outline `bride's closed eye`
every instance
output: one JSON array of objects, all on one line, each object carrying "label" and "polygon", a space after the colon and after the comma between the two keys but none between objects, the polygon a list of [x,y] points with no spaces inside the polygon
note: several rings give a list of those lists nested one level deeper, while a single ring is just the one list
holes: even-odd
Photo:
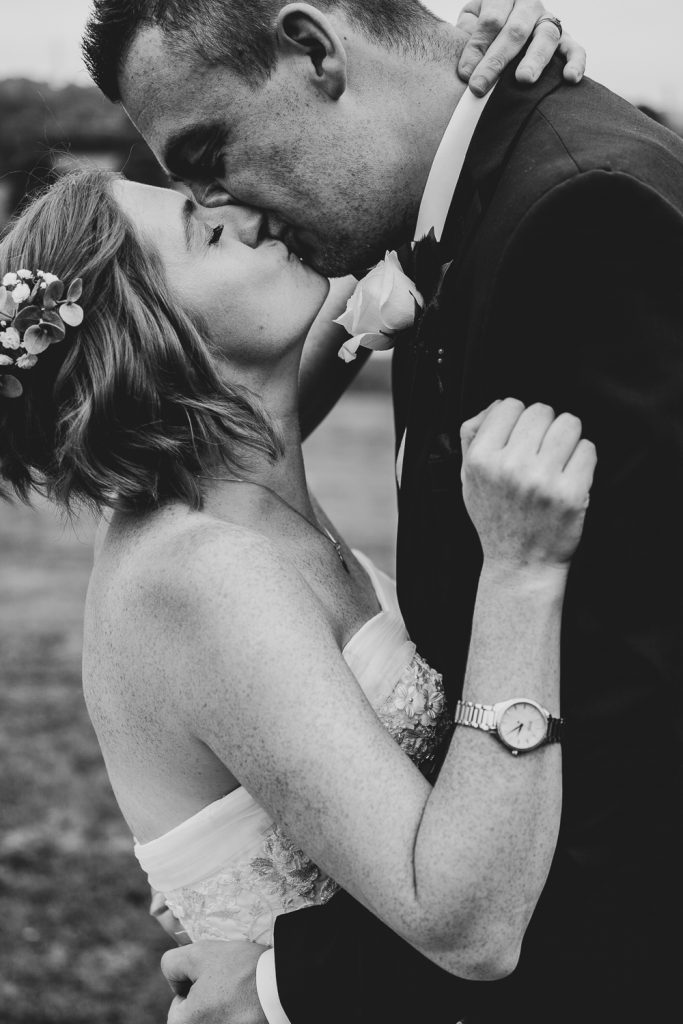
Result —
[{"label": "bride's closed eye", "polygon": [[221,224],[216,226],[211,229],[208,240],[208,245],[213,245],[217,244],[221,237],[223,233],[224,229],[224,225]]}]

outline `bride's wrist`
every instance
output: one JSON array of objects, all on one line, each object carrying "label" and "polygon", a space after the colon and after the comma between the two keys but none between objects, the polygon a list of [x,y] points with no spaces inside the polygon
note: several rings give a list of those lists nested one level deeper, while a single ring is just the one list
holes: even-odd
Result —
[{"label": "bride's wrist", "polygon": [[509,562],[484,558],[479,582],[515,593],[544,594],[551,596],[563,596],[566,586],[569,568],[569,563],[542,564],[538,563],[523,565],[519,563]]}]

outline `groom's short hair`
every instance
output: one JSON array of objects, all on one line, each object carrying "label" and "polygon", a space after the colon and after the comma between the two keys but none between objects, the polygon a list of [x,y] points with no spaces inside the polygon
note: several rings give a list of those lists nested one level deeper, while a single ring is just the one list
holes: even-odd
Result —
[{"label": "groom's short hair", "polygon": [[[194,52],[210,64],[227,66],[252,82],[262,81],[276,65],[277,56],[274,26],[277,15],[287,0],[94,0],[94,9],[86,27],[83,43],[84,60],[93,80],[111,100],[118,101],[120,97],[118,78],[127,49],[138,31],[145,26],[157,26],[177,43],[182,53]],[[312,0],[321,9],[339,9],[359,30],[391,47],[408,47],[416,42],[416,27],[438,20],[417,0]]]}]

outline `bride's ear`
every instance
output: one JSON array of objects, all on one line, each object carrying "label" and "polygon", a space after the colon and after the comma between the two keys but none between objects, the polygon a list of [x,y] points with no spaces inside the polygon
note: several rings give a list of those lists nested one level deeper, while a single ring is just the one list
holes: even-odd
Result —
[{"label": "bride's ear", "polygon": [[341,39],[327,16],[314,6],[304,3],[291,3],[282,8],[277,16],[276,28],[278,48],[281,57],[305,57],[308,62],[314,87],[323,91],[331,100],[339,100],[347,88],[347,55]]}]

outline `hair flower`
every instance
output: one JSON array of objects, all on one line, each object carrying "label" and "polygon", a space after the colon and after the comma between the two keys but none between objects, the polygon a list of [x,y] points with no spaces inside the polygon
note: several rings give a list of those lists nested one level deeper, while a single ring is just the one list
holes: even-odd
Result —
[{"label": "hair flower", "polygon": [[23,394],[23,384],[16,376],[2,371],[2,367],[12,366],[21,371],[34,369],[40,355],[53,344],[61,342],[65,338],[67,327],[78,327],[84,320],[84,311],[77,301],[82,295],[82,279],[78,278],[72,281],[64,298],[65,285],[55,274],[41,271],[22,269],[4,274],[0,294],[0,348],[17,353],[16,358],[0,353],[0,397],[17,398]]},{"label": "hair flower", "polygon": [[31,293],[31,289],[28,284],[23,281],[21,281],[14,286],[12,294],[13,299],[16,304],[19,304],[28,299]]},{"label": "hair flower", "polygon": [[21,346],[21,338],[18,331],[12,326],[10,326],[0,332],[0,345],[7,350],[15,350]]},{"label": "hair flower", "polygon": [[[59,314],[64,322],[69,326],[76,327],[80,325],[84,318],[84,311],[77,301],[82,296],[82,279],[78,278],[73,281],[70,286],[67,293],[66,300],[59,306]],[[48,285],[47,292],[54,285],[52,284]]]}]

